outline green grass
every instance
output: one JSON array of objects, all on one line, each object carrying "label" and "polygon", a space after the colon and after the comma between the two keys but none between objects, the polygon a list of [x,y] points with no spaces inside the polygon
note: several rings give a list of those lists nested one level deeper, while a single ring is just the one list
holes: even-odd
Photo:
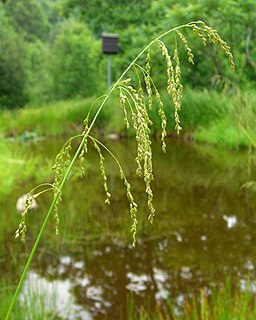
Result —
[{"label": "green grass", "polygon": [[[256,298],[250,289],[250,282],[248,281],[245,290],[233,289],[229,280],[227,280],[225,285],[223,285],[218,288],[211,288],[211,291],[202,289],[185,300],[184,304],[176,308],[170,298],[166,303],[154,304],[147,303],[147,307],[139,307],[133,294],[130,295],[127,302],[127,317],[124,319],[133,320],[256,320]],[[45,320],[58,319],[57,296],[54,290],[48,292],[44,290],[37,285],[35,285],[23,292],[21,300],[14,310],[11,320]],[[13,288],[2,282],[0,293],[0,318],[3,319],[7,310],[11,297]],[[71,316],[69,308],[65,312]]]},{"label": "green grass", "polygon": [[0,178],[1,182],[0,195],[0,201],[10,194],[13,189],[22,183],[26,180],[33,180],[38,183],[41,179],[46,178],[49,173],[49,169],[45,171],[47,163],[43,160],[38,157],[33,157],[26,154],[17,148],[17,145],[12,145],[12,143],[7,143],[3,140],[0,140]]},{"label": "green grass", "polygon": [[245,147],[249,146],[250,142],[245,134],[242,129],[236,122],[236,120],[228,117],[223,117],[225,118],[215,121],[208,126],[210,127],[201,127],[197,129],[194,133],[194,138],[198,141],[216,145],[223,147],[228,147],[232,148],[241,147]]},{"label": "green grass", "polygon": [[179,316],[175,310],[174,305],[169,299],[164,306],[156,304],[153,310],[154,311],[143,308],[136,309],[136,304],[132,295],[129,300],[127,309],[128,311],[128,319],[131,320],[205,320],[252,320],[256,319],[256,297],[250,292],[250,283],[248,282],[246,289],[243,291],[236,289],[232,289],[231,286],[230,281],[227,281],[225,285],[217,289],[212,287],[209,294],[206,290],[202,290],[186,300],[182,307],[179,307]]},{"label": "green grass", "polygon": [[[180,112],[180,116],[183,129],[181,136],[185,133],[191,135],[196,141],[230,147],[248,146],[250,141],[241,129],[241,125],[251,132],[255,125],[256,113],[256,94],[252,92],[237,92],[232,95],[222,94],[209,90],[197,91],[185,87],[184,92],[182,108]],[[29,107],[13,111],[0,111],[0,133],[3,136],[23,136],[25,132],[32,132],[39,136],[54,136],[67,135],[73,133],[81,132],[84,120],[94,100],[94,97],[86,99],[80,100],[61,101],[41,107]],[[96,131],[102,135],[108,135],[111,131],[123,135],[134,136],[133,130],[126,131],[122,110],[119,105],[119,99],[115,95],[103,109],[96,123]],[[173,108],[171,98],[167,93],[163,92],[162,97],[168,121],[167,125],[169,133],[175,133],[174,129]],[[161,128],[161,123],[158,114],[156,102],[154,102],[153,110],[149,113],[153,123],[151,130],[152,134],[159,135]],[[96,103],[92,113],[97,109]]]},{"label": "green grass", "polygon": [[[16,144],[8,143],[0,139],[0,171],[1,187],[1,191],[4,194],[2,195],[9,194],[9,191],[13,189],[13,185],[19,184],[25,180],[33,180],[37,183],[51,175],[51,169],[49,166],[48,160],[39,156],[37,157],[31,155],[23,149],[27,148],[24,145],[22,149]],[[0,198],[1,200],[1,193]]]},{"label": "green grass", "polygon": [[[209,111],[209,117],[210,121],[208,123],[204,123],[200,120],[198,124],[195,128],[193,135],[195,140],[224,147],[236,148],[239,147],[247,147],[252,144],[252,140],[256,140],[255,130],[254,130],[256,123],[256,94],[253,92],[238,92],[233,95],[228,97],[219,95],[212,95],[212,105],[218,106],[218,112],[216,113],[216,117],[211,117],[212,113]],[[209,101],[208,109],[210,109],[211,101]],[[219,104],[215,103],[219,100]]]},{"label": "green grass", "polygon": [[56,136],[70,133],[77,130],[76,126],[78,125],[82,127],[83,120],[87,114],[91,104],[95,100],[92,97],[91,99],[81,100],[63,101],[41,107],[29,107],[12,111],[2,111],[0,115],[0,128],[2,134],[9,136],[17,136],[27,131],[35,133],[40,136]]},{"label": "green grass", "polygon": [[[69,301],[65,308],[61,310],[57,302],[57,293],[55,287],[44,288],[42,284],[38,281],[34,279],[34,282],[26,286],[26,290],[22,291],[19,302],[12,312],[11,320],[50,320],[63,319],[59,315],[60,310],[63,315],[65,315],[65,319],[68,319],[70,311],[69,308]],[[6,283],[2,282],[0,292],[0,319],[4,319],[6,315],[12,296],[14,288]]]}]

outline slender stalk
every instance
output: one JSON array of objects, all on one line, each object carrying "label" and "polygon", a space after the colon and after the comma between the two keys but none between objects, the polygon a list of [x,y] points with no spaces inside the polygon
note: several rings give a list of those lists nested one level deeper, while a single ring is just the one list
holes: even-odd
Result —
[{"label": "slender stalk", "polygon": [[81,141],[68,167],[62,180],[58,191],[54,197],[43,223],[37,236],[25,266],[14,294],[6,316],[4,320],[9,320],[14,306],[20,291],[23,283],[32,261],[45,229],[48,223],[55,206],[60,196],[65,183],[68,177],[77,158],[78,158],[86,139],[88,136],[96,121],[98,116],[106,102],[109,98],[112,92],[115,90],[119,83],[134,64],[142,55],[146,51],[156,42],[168,34],[176,30],[186,27],[190,27],[195,22],[191,22],[191,23],[176,27],[167,31],[156,38],[149,43],[136,57],[129,65],[121,75],[115,83],[109,90],[94,116],[90,125],[86,132],[85,132]]},{"label": "slender stalk", "polygon": [[256,143],[255,141],[248,131],[244,126],[240,125],[240,127],[250,142],[253,147],[256,148]]}]

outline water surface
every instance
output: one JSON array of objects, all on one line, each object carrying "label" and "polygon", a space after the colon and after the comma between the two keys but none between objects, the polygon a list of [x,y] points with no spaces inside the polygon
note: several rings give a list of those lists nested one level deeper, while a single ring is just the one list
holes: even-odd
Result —
[{"label": "water surface", "polygon": [[[152,226],[147,221],[148,212],[143,182],[135,176],[134,156],[136,151],[134,142],[128,141],[106,143],[120,160],[129,180],[132,184],[135,198],[139,205],[139,227],[137,247],[133,249],[131,245],[130,222],[126,192],[120,179],[116,164],[106,155],[106,168],[112,199],[111,207],[104,204],[104,194],[99,169],[97,154],[93,151],[89,152],[86,165],[86,179],[79,179],[79,168],[74,170],[74,177],[69,179],[69,184],[65,189],[60,212],[60,236],[56,238],[54,234],[54,224],[50,224],[41,244],[26,283],[23,293],[35,282],[44,292],[54,290],[59,316],[63,319],[127,319],[128,298],[132,294],[136,307],[162,305],[171,298],[177,308],[184,303],[186,297],[202,288],[221,285],[228,276],[241,288],[249,275],[253,281],[255,276],[256,254],[255,242],[256,232],[256,210],[254,193],[241,186],[246,182],[255,178],[253,168],[248,168],[248,155],[246,151],[231,151],[190,143],[170,141],[167,154],[162,153],[159,143],[153,142],[155,180],[153,184],[156,212],[156,220]],[[15,209],[15,200],[1,203],[1,215],[5,222],[1,237],[2,241],[0,253],[1,276],[16,280],[49,204],[50,194],[39,199],[39,209],[31,214],[28,220],[28,240],[25,247],[12,238],[18,219]],[[60,141],[49,140],[23,146],[23,151],[31,155],[39,155],[50,163],[60,145]],[[27,185],[19,186],[13,196],[13,200],[33,186],[33,181],[27,181]],[[49,170],[49,181],[52,179]]]}]

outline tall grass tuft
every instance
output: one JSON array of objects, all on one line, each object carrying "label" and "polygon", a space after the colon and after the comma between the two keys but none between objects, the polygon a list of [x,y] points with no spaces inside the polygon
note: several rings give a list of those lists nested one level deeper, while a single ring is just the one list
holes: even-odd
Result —
[{"label": "tall grass tuft", "polygon": [[225,285],[219,288],[203,289],[187,298],[182,306],[175,306],[171,299],[168,299],[166,303],[156,304],[152,311],[152,303],[150,308],[136,308],[136,306],[133,295],[130,296],[127,307],[129,320],[199,320],[252,320],[256,319],[256,297],[250,290],[250,281],[248,281],[244,291],[232,288],[229,280],[227,280]]}]

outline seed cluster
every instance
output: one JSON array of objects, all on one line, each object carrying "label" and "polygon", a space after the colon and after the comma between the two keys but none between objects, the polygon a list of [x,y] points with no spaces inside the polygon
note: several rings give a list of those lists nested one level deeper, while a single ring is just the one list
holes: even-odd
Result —
[{"label": "seed cluster", "polygon": [[155,215],[155,210],[153,204],[153,192],[151,187],[151,183],[154,178],[153,176],[152,159],[152,153],[150,137],[150,127],[152,123],[149,117],[147,109],[143,92],[141,88],[137,91],[136,89],[131,86],[127,86],[128,91],[129,91],[133,98],[134,106],[134,111],[132,111],[132,117],[133,127],[135,131],[135,136],[137,144],[137,155],[135,159],[137,166],[136,172],[138,176],[143,176],[146,188],[145,191],[147,195],[148,200],[149,214],[148,220],[152,223]]},{"label": "seed cluster", "polygon": [[174,52],[174,56],[173,58],[176,64],[175,69],[174,68],[171,57],[170,56],[168,50],[165,45],[162,41],[158,41],[160,47],[162,52],[162,55],[165,57],[167,70],[167,92],[171,95],[174,107],[175,131],[176,129],[177,135],[182,129],[180,122],[179,111],[181,107],[182,93],[182,86],[180,81],[181,79],[181,74],[179,58],[178,54],[177,45],[176,46]]},{"label": "seed cluster", "polygon": [[183,44],[187,54],[188,60],[190,63],[194,65],[194,56],[191,49],[188,44],[188,42],[184,35],[178,30],[176,31]]},{"label": "seed cluster", "polygon": [[179,57],[177,48],[177,44],[176,44],[174,52],[174,59],[176,63],[175,72],[175,89],[172,96],[174,105],[174,111],[175,127],[176,132],[177,130],[178,135],[179,133],[182,129],[182,127],[180,125],[180,121],[179,112],[181,107],[182,95],[183,87],[181,83],[181,74]]},{"label": "seed cluster", "polygon": [[148,105],[150,111],[152,108],[153,99],[153,95],[151,85],[151,80],[150,73],[151,69],[150,62],[150,53],[148,50],[146,57],[145,74],[145,78],[144,76],[146,87],[146,89],[148,97]]},{"label": "seed cluster", "polygon": [[26,222],[26,216],[29,211],[31,208],[33,204],[34,199],[33,195],[32,195],[28,193],[26,196],[25,205],[25,207],[21,214],[21,220],[18,228],[15,233],[15,238],[17,238],[21,236],[21,240],[24,244],[25,242],[25,236],[27,231]]},{"label": "seed cluster", "polygon": [[166,127],[167,125],[167,121],[166,116],[164,110],[163,101],[162,103],[161,97],[157,89],[156,90],[156,100],[158,104],[159,108],[158,109],[158,113],[161,119],[161,124],[162,130],[161,134],[162,150],[165,154],[166,150],[166,145],[165,138],[167,135]]},{"label": "seed cluster", "polygon": [[105,159],[102,154],[100,147],[98,145],[94,139],[93,141],[94,147],[97,152],[98,152],[100,164],[100,171],[103,181],[104,190],[106,195],[105,203],[109,205],[110,205],[110,200],[111,194],[110,194],[107,182],[107,177],[104,164]]},{"label": "seed cluster", "polygon": [[134,198],[131,191],[131,186],[127,179],[126,178],[123,171],[121,167],[120,168],[120,176],[123,181],[126,188],[127,193],[127,197],[130,203],[130,213],[132,221],[131,231],[133,240],[132,245],[135,246],[136,242],[137,226],[138,222],[137,217],[137,204],[134,200]]},{"label": "seed cluster", "polygon": [[[82,179],[85,175],[85,169],[84,165],[85,161],[85,155],[88,151],[88,141],[87,136],[84,140],[84,142],[79,156],[80,174],[80,175]],[[88,129],[88,119],[87,117],[84,121],[84,130],[82,134],[82,136],[86,136],[85,135]]]},{"label": "seed cluster", "polygon": [[[207,25],[202,21],[198,21],[197,24],[199,25],[193,24],[191,24],[192,28],[197,35],[202,39],[204,44],[206,44],[208,38],[208,41],[218,47],[221,51],[225,53],[228,58],[232,68],[235,69],[235,64],[233,58],[233,56],[230,50],[230,48],[227,44],[219,35],[216,30]],[[206,33],[207,39],[205,36]]]},{"label": "seed cluster", "polygon": [[70,162],[71,141],[69,139],[68,143],[64,144],[59,154],[55,157],[55,162],[52,168],[55,172],[54,185],[53,191],[54,195],[54,197],[58,197],[54,207],[54,208],[55,231],[57,236],[59,233],[59,228],[58,230],[59,224],[59,214],[58,210],[59,204],[60,203],[62,199],[61,194],[62,196],[61,186],[62,185],[60,185],[64,175],[64,169],[69,166]]},{"label": "seed cluster", "polygon": [[124,115],[124,120],[127,130],[130,128],[130,124],[128,118],[128,116],[126,108],[127,97],[123,90],[121,89],[123,88],[119,88],[120,92],[120,105],[123,111]]}]

